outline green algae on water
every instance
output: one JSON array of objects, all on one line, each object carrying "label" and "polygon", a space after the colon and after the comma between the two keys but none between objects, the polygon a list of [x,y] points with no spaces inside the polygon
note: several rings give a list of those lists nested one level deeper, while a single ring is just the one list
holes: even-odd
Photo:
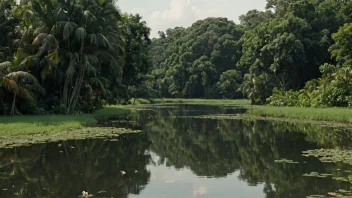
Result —
[{"label": "green algae on water", "polygon": [[297,164],[300,162],[295,162],[295,161],[283,158],[279,160],[275,160],[275,163],[284,163],[293,164]]},{"label": "green algae on water", "polygon": [[323,195],[311,195],[306,198],[324,198],[327,196]]},{"label": "green algae on water", "polygon": [[313,172],[309,173],[303,174],[303,176],[308,177],[312,177],[325,178],[329,176],[333,176],[333,174],[324,173],[320,174],[317,172]]},{"label": "green algae on water", "polygon": [[336,163],[341,162],[347,164],[352,165],[352,150],[348,150],[328,149],[317,149],[315,150],[311,150],[303,151],[303,156],[307,157],[311,157],[310,156],[318,158],[321,162],[328,163]]},{"label": "green algae on water", "polygon": [[72,130],[69,130],[62,132],[46,134],[24,135],[3,137],[0,137],[0,148],[11,148],[19,146],[26,146],[34,144],[40,144],[52,142],[56,142],[68,140],[96,139],[106,138],[115,139],[122,134],[131,133],[138,133],[142,131],[138,130],[135,130],[123,128],[101,127],[90,127],[88,128]]}]

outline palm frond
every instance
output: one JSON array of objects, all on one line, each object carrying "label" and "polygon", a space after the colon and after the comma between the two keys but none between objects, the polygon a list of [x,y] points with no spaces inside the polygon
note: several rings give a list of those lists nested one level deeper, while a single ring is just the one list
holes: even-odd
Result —
[{"label": "palm frond", "polygon": [[88,39],[89,37],[90,43],[91,44],[97,45],[97,35],[95,34],[89,34]]},{"label": "palm frond", "polygon": [[78,62],[77,63],[77,58],[72,58],[70,61],[69,66],[66,72],[66,76],[68,79],[72,79],[75,73],[75,68]]},{"label": "palm frond", "polygon": [[97,71],[96,69],[91,63],[88,58],[88,56],[85,56],[84,59],[84,64],[83,66],[85,71],[88,75],[92,74],[91,75],[95,76]]},{"label": "palm frond", "polygon": [[0,63],[0,72],[4,72],[9,70],[8,69],[12,67],[12,63],[8,61]]},{"label": "palm frond", "polygon": [[78,41],[82,43],[85,39],[86,35],[87,34],[85,29],[81,27],[80,27],[76,29],[75,32],[75,37]]},{"label": "palm frond", "polygon": [[90,84],[93,85],[93,89],[96,89],[100,91],[105,95],[106,93],[106,89],[104,85],[100,79],[96,77],[92,77],[94,78],[90,78],[89,81]]},{"label": "palm frond", "polygon": [[34,101],[34,94],[27,89],[23,87],[19,87],[18,92],[16,95],[17,95],[23,99],[31,101]]},{"label": "palm frond", "polygon": [[66,22],[64,26],[63,35],[64,40],[68,40],[72,34],[78,26],[76,23],[72,22]]},{"label": "palm frond", "polygon": [[26,86],[27,85],[31,85],[31,89],[40,93],[44,94],[46,92],[45,91],[40,85],[35,77],[29,73],[27,72],[20,71],[16,72],[13,72],[9,74],[8,74],[4,77],[3,78],[3,83],[5,83],[5,86],[7,90],[18,95],[20,94],[19,92],[26,94],[23,90],[19,89],[22,87],[22,88]]},{"label": "palm frond", "polygon": [[97,36],[97,44],[99,47],[102,46],[109,49],[110,47],[110,43],[106,37],[101,33],[98,33]]},{"label": "palm frond", "polygon": [[39,34],[33,41],[32,44],[35,45],[43,45],[44,41],[46,40],[49,35],[50,34],[44,33]]},{"label": "palm frond", "polygon": [[[108,60],[109,62],[110,70],[113,71],[111,72],[120,76],[122,75],[122,65],[118,63],[119,62],[115,59],[116,58],[109,53],[101,50],[95,53],[98,58],[103,58],[101,59],[105,61]],[[118,58],[120,57],[115,57]]]},{"label": "palm frond", "polygon": [[16,81],[17,83],[30,84],[37,84],[39,85],[37,80],[34,76],[27,72],[21,71],[16,71],[18,72],[13,72],[6,75],[5,78],[7,78]]},{"label": "palm frond", "polygon": [[96,19],[95,15],[90,12],[89,10],[85,10],[83,14],[86,21],[90,19],[93,19],[91,20],[96,21]]},{"label": "palm frond", "polygon": [[12,93],[16,94],[18,93],[18,89],[19,89],[17,84],[14,80],[4,77],[0,79],[0,87],[2,87],[6,89],[8,91]]},{"label": "palm frond", "polygon": [[53,52],[49,53],[46,57],[50,62],[51,63],[54,65],[57,65],[59,62],[59,56],[58,49],[55,49]]}]

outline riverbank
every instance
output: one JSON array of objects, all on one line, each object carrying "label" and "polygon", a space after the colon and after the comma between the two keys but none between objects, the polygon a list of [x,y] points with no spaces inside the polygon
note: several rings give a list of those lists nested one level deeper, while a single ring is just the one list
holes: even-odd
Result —
[{"label": "riverbank", "polygon": [[[157,98],[159,99],[153,99],[149,100],[145,99],[136,99],[135,101],[135,105],[155,104],[194,104],[213,105],[234,105],[243,106],[247,106],[251,105],[250,100],[244,99],[233,100],[225,99],[193,99],[173,98],[167,98],[161,99]],[[133,103],[134,99],[130,101]]]},{"label": "riverbank", "polygon": [[314,108],[292,107],[283,107],[261,106],[251,106],[246,112],[246,114],[255,116],[268,117],[302,120],[324,121],[341,123],[352,124],[352,109],[346,108]]},{"label": "riverbank", "polygon": [[[348,108],[311,108],[289,107],[256,106],[250,105],[250,100],[218,100],[196,99],[154,99],[150,101],[143,99],[137,99],[135,106],[146,104],[197,104],[223,106],[238,106],[247,109],[245,114],[246,118],[261,119],[275,119],[299,121],[300,120],[305,122],[314,121],[322,121],[325,123],[329,123],[352,124],[352,110]],[[45,134],[85,128],[92,126],[97,123],[99,118],[113,116],[122,116],[131,113],[134,106],[109,106],[92,114],[74,115],[70,116],[66,115],[46,115],[26,116],[4,117],[0,117],[0,137],[39,134]]]},{"label": "riverbank", "polygon": [[38,134],[44,134],[49,133],[62,132],[68,130],[79,129],[86,128],[93,125],[97,123],[100,118],[111,116],[121,116],[129,114],[132,110],[119,106],[110,106],[97,111],[93,114],[71,115],[42,115],[24,116],[4,117],[0,117],[0,137],[9,136],[27,135]]},{"label": "riverbank", "polygon": [[260,118],[271,119],[269,118],[277,119],[277,118],[289,120],[292,119],[292,120],[317,121],[336,122],[341,123],[352,124],[352,109],[348,108],[314,108],[292,107],[280,107],[268,106],[250,105],[250,100],[217,100],[195,99],[157,99],[152,101],[152,103],[179,104],[202,104],[209,105],[232,106],[239,106],[247,109],[246,113],[246,117]]},{"label": "riverbank", "polygon": [[233,100],[223,99],[182,99],[176,98],[174,99],[154,99],[153,98],[152,103],[160,103],[175,104],[173,103],[182,104],[195,104],[214,105],[233,105],[244,106],[248,106],[251,104],[250,100],[242,99]]}]

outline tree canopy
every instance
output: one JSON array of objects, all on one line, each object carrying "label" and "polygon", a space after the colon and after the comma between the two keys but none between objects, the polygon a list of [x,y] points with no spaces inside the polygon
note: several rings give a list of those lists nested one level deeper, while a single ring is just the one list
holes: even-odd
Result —
[{"label": "tree canopy", "polygon": [[5,0],[0,3],[0,33],[5,36],[0,39],[0,114],[39,113],[45,113],[49,112],[71,114],[77,112],[91,112],[105,104],[127,103],[129,96],[128,90],[130,86],[138,86],[142,83],[141,76],[146,74],[151,64],[151,60],[148,55],[150,43],[149,35],[150,30],[139,15],[122,14],[113,0],[76,0],[72,1],[58,0],[39,0],[23,1],[17,6],[14,0]]},{"label": "tree canopy", "polygon": [[38,0],[22,1],[18,5],[15,0],[3,0],[0,4],[0,91],[0,115],[62,113],[68,114],[84,112],[89,113],[107,104],[128,104],[131,98],[173,97],[192,98],[249,98],[253,104],[268,104],[282,106],[303,106],[308,107],[335,106],[352,107],[351,71],[352,55],[352,2],[331,0],[268,0],[264,11],[252,10],[239,17],[240,23],[236,24],[226,18],[208,18],[196,22],[190,27],[176,27],[159,33],[159,37],[150,39],[150,29],[139,14],[133,15],[121,12],[118,7],[118,2],[111,0],[76,0],[72,1],[58,0]]},{"label": "tree canopy", "polygon": [[[165,32],[159,32],[160,38],[154,39],[151,51],[154,66],[151,73],[154,78],[148,83],[164,97],[209,98],[230,98],[247,97],[255,104],[262,104],[287,105],[285,101],[290,93],[297,92],[297,105],[301,102],[303,106],[348,106],[350,92],[347,80],[337,84],[338,72],[342,75],[347,75],[351,62],[351,23],[352,3],[348,1],[322,0],[295,0],[291,1],[283,0],[268,1],[265,11],[251,10],[244,15],[240,16],[240,25],[223,18],[210,18],[196,22],[189,28],[176,27]],[[306,88],[311,85],[317,82],[316,89]],[[308,89],[310,93],[309,100],[304,95]],[[324,69],[325,65],[330,65],[329,70]],[[314,104],[306,101],[317,100]],[[317,91],[318,87],[322,87],[323,91]]]},{"label": "tree canopy", "polygon": [[[233,22],[223,18],[208,18],[197,22],[187,29],[178,27],[173,29],[169,29],[165,32],[160,32],[160,38],[154,39],[151,49],[151,53],[153,60],[153,70],[151,74],[154,78],[150,81],[151,87],[158,90],[162,97],[213,98],[219,97],[220,92],[234,91],[232,89],[226,89],[227,85],[217,84],[223,74],[223,83],[227,83],[228,73],[223,73],[236,68],[236,61],[240,58],[241,48],[239,41],[244,31]],[[236,93],[224,93],[224,95],[233,97]],[[235,79],[236,82],[231,82],[232,84],[241,82],[241,79]],[[233,73],[240,73],[240,71],[233,71]]]}]

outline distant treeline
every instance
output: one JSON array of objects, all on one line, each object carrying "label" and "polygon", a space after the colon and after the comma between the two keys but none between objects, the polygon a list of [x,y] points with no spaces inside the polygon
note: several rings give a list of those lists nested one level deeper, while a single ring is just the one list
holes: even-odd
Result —
[{"label": "distant treeline", "polygon": [[352,1],[324,0],[267,0],[266,11],[251,10],[247,14],[240,16],[240,25],[223,18],[209,18],[195,23],[189,28],[178,27],[164,32],[159,32],[160,38],[153,39],[151,51],[153,62],[153,68],[146,83],[162,97],[203,98],[239,98],[246,97],[250,98],[253,104],[269,104],[281,106],[302,106],[306,107],[339,106],[346,107],[352,106],[352,5]]}]

